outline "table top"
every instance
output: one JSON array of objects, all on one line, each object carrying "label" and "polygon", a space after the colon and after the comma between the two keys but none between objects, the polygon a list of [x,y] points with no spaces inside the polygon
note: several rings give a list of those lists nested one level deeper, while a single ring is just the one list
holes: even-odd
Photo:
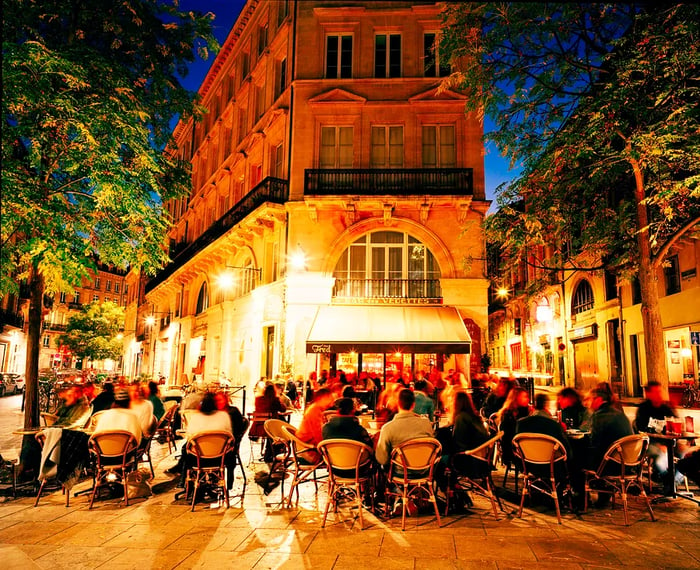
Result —
[{"label": "table top", "polygon": [[566,434],[568,438],[575,439],[581,439],[589,435],[590,435],[590,431],[583,431],[575,429],[569,429],[571,430],[566,430]]},{"label": "table top", "polygon": [[667,434],[651,433],[645,434],[654,439],[678,440],[685,439],[693,439],[700,438],[700,434],[692,432],[684,432],[681,434]]}]

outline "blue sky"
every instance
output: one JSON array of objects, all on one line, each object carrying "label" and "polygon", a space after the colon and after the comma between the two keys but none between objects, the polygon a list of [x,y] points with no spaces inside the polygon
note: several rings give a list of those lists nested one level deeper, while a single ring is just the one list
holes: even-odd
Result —
[{"label": "blue sky", "polygon": [[[221,45],[222,45],[245,3],[245,0],[181,0],[180,6],[183,11],[197,10],[203,12],[212,12],[215,16],[213,22],[214,34]],[[502,183],[512,179],[515,173],[508,168],[508,161],[500,156],[493,143],[486,146],[485,165],[485,183],[487,199],[495,200],[495,189]],[[190,90],[197,91],[215,58],[211,56],[206,62],[198,58],[191,66],[189,74],[183,81],[183,85]],[[485,124],[485,130],[493,129],[493,124],[487,120]]]}]

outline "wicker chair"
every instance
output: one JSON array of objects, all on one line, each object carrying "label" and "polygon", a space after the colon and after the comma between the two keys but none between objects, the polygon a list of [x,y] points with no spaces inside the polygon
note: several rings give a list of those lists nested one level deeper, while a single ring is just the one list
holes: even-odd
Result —
[{"label": "wicker chair", "polygon": [[184,466],[187,470],[185,482],[185,493],[192,493],[191,511],[194,511],[199,486],[203,483],[223,488],[227,509],[230,505],[228,487],[226,480],[226,455],[234,449],[234,439],[231,433],[222,431],[220,432],[205,432],[194,434],[190,437],[186,445],[186,452],[194,458],[194,466]]},{"label": "wicker chair", "polygon": [[89,448],[95,459],[95,467],[93,487],[89,507],[92,508],[96,494],[104,485],[120,479],[124,488],[124,495],[125,505],[128,506],[127,478],[129,473],[137,470],[137,457],[136,452],[138,444],[133,434],[125,431],[111,431],[93,434],[88,442]]},{"label": "wicker chair", "polygon": [[290,429],[291,426],[283,426],[282,431],[288,439],[290,445],[292,464],[292,481],[287,504],[290,508],[295,490],[297,498],[297,505],[299,500],[299,493],[298,486],[302,483],[313,480],[316,492],[318,491],[317,473],[319,469],[323,468],[325,464],[316,447],[303,441],[297,437],[295,429]]}]

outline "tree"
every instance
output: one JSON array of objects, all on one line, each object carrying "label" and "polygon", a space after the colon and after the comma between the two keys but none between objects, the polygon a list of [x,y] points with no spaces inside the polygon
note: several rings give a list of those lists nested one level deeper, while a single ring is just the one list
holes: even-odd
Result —
[{"label": "tree", "polygon": [[112,302],[100,303],[96,302],[84,306],[79,313],[71,316],[68,321],[65,334],[60,335],[57,340],[59,345],[67,346],[74,355],[85,360],[89,359],[93,361],[109,359],[117,361],[123,352],[123,342],[119,335],[119,331],[123,329],[125,313],[124,308]]},{"label": "tree", "polygon": [[37,378],[43,295],[71,291],[95,266],[95,260],[121,268],[134,267],[150,274],[167,260],[164,244],[168,223],[162,209],[163,202],[188,191],[188,164],[174,152],[163,152],[170,140],[171,124],[175,118],[197,112],[195,95],[183,89],[177,77],[186,75],[186,64],[218,45],[211,34],[211,15],[179,11],[176,1],[146,0],[92,0],[88,2],[53,0],[3,0],[3,87],[2,172],[3,204],[0,291],[10,291],[18,280],[26,280],[30,290],[27,351],[25,427],[38,425]]},{"label": "tree", "polygon": [[668,383],[655,270],[674,241],[697,228],[700,214],[700,125],[697,101],[700,95],[699,60],[700,9],[694,5],[517,4],[452,5],[444,14],[448,25],[441,46],[458,70],[446,81],[469,92],[468,109],[492,117],[497,127],[489,136],[503,153],[524,169],[513,183],[498,190],[499,216],[491,216],[486,227],[489,238],[499,242],[507,258],[515,262],[529,259],[538,247],[547,246],[549,257],[533,262],[542,268],[613,269],[624,275],[638,275],[641,291],[648,376]]}]

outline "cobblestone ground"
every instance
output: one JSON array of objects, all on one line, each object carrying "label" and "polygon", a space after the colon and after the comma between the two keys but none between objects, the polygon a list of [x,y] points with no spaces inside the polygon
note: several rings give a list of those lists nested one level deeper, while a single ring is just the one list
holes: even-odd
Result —
[{"label": "cobblestone ground", "polygon": [[[630,566],[640,568],[700,568],[700,507],[682,499],[654,506],[658,521],[651,522],[642,504],[634,500],[630,514],[631,526],[624,526],[621,508],[597,510],[578,516],[565,511],[561,526],[547,504],[536,504],[526,509],[521,520],[515,516],[514,493],[506,495],[505,512],[496,521],[485,498],[475,497],[473,508],[464,514],[444,517],[442,528],[438,528],[434,516],[426,514],[409,518],[406,532],[401,531],[400,516],[384,520],[367,513],[363,531],[353,511],[341,509],[337,515],[331,513],[326,528],[321,530],[321,514],[326,502],[323,484],[316,497],[312,483],[303,487],[298,507],[279,508],[280,488],[265,496],[254,481],[255,471],[265,467],[254,462],[247,467],[248,483],[245,487],[239,470],[230,509],[199,503],[193,513],[184,500],[174,501],[175,479],[164,471],[175,463],[166,446],[154,443],[153,454],[156,470],[153,496],[125,507],[118,498],[101,498],[90,511],[86,495],[73,498],[68,509],[59,490],[45,496],[36,509],[31,496],[0,502],[0,563],[3,568],[81,569],[86,568],[197,568],[207,566],[265,569],[282,568],[346,569],[351,568],[420,568],[593,568]],[[21,424],[19,399],[5,398],[0,401],[0,452],[7,457],[20,442],[8,434]],[[244,463],[248,463],[251,448],[244,442]],[[75,487],[74,492],[90,487],[88,480]],[[497,486],[503,474],[496,474]]]}]

